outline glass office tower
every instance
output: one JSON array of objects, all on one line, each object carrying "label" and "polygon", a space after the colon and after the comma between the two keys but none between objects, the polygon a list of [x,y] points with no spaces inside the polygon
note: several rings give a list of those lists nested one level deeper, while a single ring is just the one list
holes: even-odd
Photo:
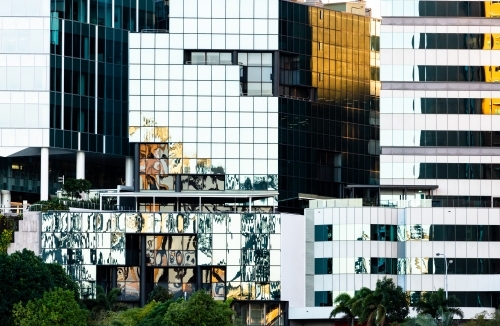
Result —
[{"label": "glass office tower", "polygon": [[368,17],[285,1],[280,1],[280,29],[279,42],[280,58],[279,101],[280,117],[279,158],[280,206],[299,212],[300,202],[290,200],[300,194],[306,197],[320,196],[342,198],[344,184],[378,184],[378,156],[379,152],[378,99],[380,87],[378,55],[379,21]]},{"label": "glass office tower", "polygon": [[[382,1],[384,19],[381,36],[381,77],[384,88],[381,94],[381,184],[438,185],[433,195],[433,205],[447,207],[453,206],[496,207],[500,205],[499,196],[500,162],[498,158],[498,101],[500,89],[498,85],[498,56],[500,28],[494,18],[498,16],[500,5],[492,1]],[[420,196],[416,193],[410,196]]]},{"label": "glass office tower", "polygon": [[[422,293],[442,288],[457,296],[467,319],[482,311],[493,312],[499,303],[500,270],[496,267],[500,212],[498,208],[500,161],[498,157],[499,112],[497,108],[500,91],[497,74],[500,61],[497,51],[500,32],[498,21],[498,3],[491,1],[427,1],[383,0],[380,48],[382,90],[380,94],[380,174],[379,207],[368,207],[358,198],[358,207],[338,208],[326,201],[313,204],[305,213],[307,221],[314,226],[314,260],[307,261],[314,266],[314,277],[309,278],[308,306],[315,306],[315,316],[326,319],[336,296],[344,291],[352,295],[364,286],[374,289],[377,279],[390,276],[406,292],[412,304]],[[306,317],[304,308],[299,315]]]},{"label": "glass office tower", "polygon": [[[333,11],[325,8],[278,0],[245,1],[226,1],[202,3],[195,1],[170,4],[169,33],[130,33],[130,97],[129,134],[131,142],[137,144],[135,152],[139,161],[136,189],[143,191],[172,190],[181,182],[183,190],[258,191],[279,191],[279,197],[255,200],[251,206],[267,210],[277,207],[282,211],[301,212],[309,197],[343,197],[343,185],[350,183],[378,184],[378,95],[380,89],[378,55],[378,22],[368,17]],[[217,209],[233,209],[219,205]]]},{"label": "glass office tower", "polygon": [[128,121],[128,32],[167,27],[168,6],[166,1],[146,0],[50,0],[34,1],[29,0],[13,1],[3,1],[0,15],[2,34],[0,38],[0,110],[3,116],[1,120],[0,169],[2,180],[0,187],[14,201],[28,200],[32,202],[40,198],[45,199],[59,189],[58,176],[87,178],[95,188],[113,188],[117,185],[132,181],[132,175],[126,176],[126,164],[131,164],[127,127]]}]

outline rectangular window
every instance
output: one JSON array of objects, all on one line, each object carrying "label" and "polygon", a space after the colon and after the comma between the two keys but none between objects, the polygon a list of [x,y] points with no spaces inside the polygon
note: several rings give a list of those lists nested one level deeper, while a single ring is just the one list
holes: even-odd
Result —
[{"label": "rectangular window", "polygon": [[333,306],[333,295],[331,291],[315,291],[315,306],[320,306],[318,307],[327,306]]},{"label": "rectangular window", "polygon": [[315,275],[332,274],[332,258],[315,258]]},{"label": "rectangular window", "polygon": [[315,241],[332,241],[332,225],[315,225]]},{"label": "rectangular window", "polygon": [[186,56],[188,63],[193,64],[222,65],[232,65],[232,56],[230,52],[192,52],[187,54]]}]

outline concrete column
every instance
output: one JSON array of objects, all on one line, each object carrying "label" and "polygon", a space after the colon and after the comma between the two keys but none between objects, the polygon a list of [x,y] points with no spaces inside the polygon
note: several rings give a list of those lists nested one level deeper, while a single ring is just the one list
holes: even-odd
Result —
[{"label": "concrete column", "polygon": [[134,185],[133,180],[134,182],[134,159],[131,157],[126,157],[125,160],[125,185],[128,186],[133,187]]},{"label": "concrete column", "polygon": [[1,195],[1,207],[6,208],[11,208],[11,194],[9,190],[2,190],[0,191]]},{"label": "concrete column", "polygon": [[77,151],[76,156],[76,179],[85,179],[85,152],[81,151]]},{"label": "concrete column", "polygon": [[40,183],[40,200],[48,200],[49,198],[49,149],[47,148],[41,148],[41,160]]}]

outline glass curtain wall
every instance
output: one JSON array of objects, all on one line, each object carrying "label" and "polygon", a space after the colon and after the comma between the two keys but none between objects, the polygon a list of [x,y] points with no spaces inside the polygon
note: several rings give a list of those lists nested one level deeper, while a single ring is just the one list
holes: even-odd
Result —
[{"label": "glass curtain wall", "polygon": [[379,131],[378,120],[380,82],[378,76],[378,27],[380,23],[367,17],[284,1],[280,1],[280,74],[279,78],[280,122],[279,146],[280,206],[301,211],[301,203],[293,199],[299,193],[313,194],[332,197],[343,197],[343,184],[378,184],[379,161],[377,156]]}]

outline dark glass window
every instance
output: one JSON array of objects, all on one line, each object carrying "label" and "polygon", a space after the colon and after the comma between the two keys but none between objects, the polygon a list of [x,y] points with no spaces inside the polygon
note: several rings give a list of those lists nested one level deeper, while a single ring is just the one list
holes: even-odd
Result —
[{"label": "dark glass window", "polygon": [[333,306],[333,295],[331,291],[315,291],[315,306]]},{"label": "dark glass window", "polygon": [[388,225],[372,224],[371,227],[371,240],[378,241],[397,241],[397,226],[393,225]]},{"label": "dark glass window", "polygon": [[397,273],[397,258],[372,257],[370,260],[371,264],[371,274],[392,274],[396,275]]},{"label": "dark glass window", "polygon": [[419,75],[418,76],[418,81],[437,81],[441,82],[456,81],[483,82],[490,82],[495,79],[498,72],[495,67],[485,66],[433,66],[419,65],[418,68]]},{"label": "dark glass window", "polygon": [[75,21],[86,22],[87,18],[87,0],[51,0],[51,12],[56,14],[57,17]]},{"label": "dark glass window", "polygon": [[[449,296],[455,296],[458,300],[460,302],[459,307],[483,307],[487,308],[496,307],[500,297],[500,292],[475,292],[449,292]],[[422,292],[410,292],[409,295],[411,299],[409,304],[412,305],[417,302]]]},{"label": "dark glass window", "polygon": [[419,179],[486,179],[488,180],[500,178],[500,173],[497,172],[500,170],[500,165],[498,164],[463,163],[420,163],[420,170]]},{"label": "dark glass window", "polygon": [[418,15],[422,17],[486,17],[485,12],[485,2],[479,1],[448,1],[444,2],[440,1],[419,1],[419,11]]},{"label": "dark glass window", "polygon": [[315,241],[332,241],[332,225],[315,225]]},{"label": "dark glass window", "polygon": [[332,274],[332,258],[315,258],[315,273],[316,275],[327,274]]},{"label": "dark glass window", "polygon": [[119,28],[127,30],[134,32],[136,31],[136,0],[115,0],[115,28]]},{"label": "dark glass window", "polygon": [[143,0],[139,1],[139,31],[142,31],[146,29],[154,29],[155,27],[155,0]]}]

